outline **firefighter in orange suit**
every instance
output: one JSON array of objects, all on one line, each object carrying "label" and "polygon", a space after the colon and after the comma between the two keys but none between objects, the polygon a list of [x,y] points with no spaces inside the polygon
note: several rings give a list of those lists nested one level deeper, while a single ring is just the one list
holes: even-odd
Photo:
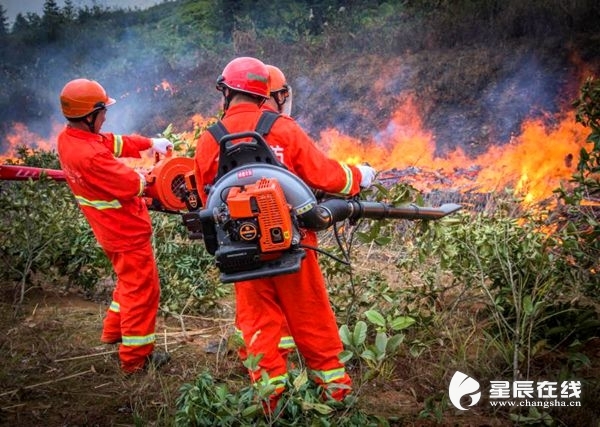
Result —
[{"label": "firefighter in orange suit", "polygon": [[119,356],[122,370],[126,373],[131,373],[145,368],[149,365],[160,366],[168,361],[170,355],[154,350],[156,321],[160,292],[158,273],[151,243],[152,228],[151,221],[146,205],[141,197],[146,185],[144,176],[119,161],[117,157],[140,157],[140,151],[151,149],[159,153],[165,153],[173,145],[166,138],[153,139],[135,135],[118,135],[100,132],[106,117],[107,107],[115,103],[98,82],[85,79],[75,79],[66,84],[60,94],[62,112],[68,122],[58,137],[58,156],[68,184],[75,197],[97,240],[110,260],[117,278],[112,300],[104,320],[101,341],[107,343],[120,343]]},{"label": "firefighter in orange suit", "polygon": [[[279,348],[282,328],[287,322],[296,345],[312,374],[313,379],[324,388],[326,396],[340,401],[351,391],[351,380],[339,358],[339,354],[343,349],[335,317],[329,301],[323,277],[315,251],[307,251],[300,270],[296,273],[235,283],[236,307],[236,323],[241,330],[248,354],[261,355],[258,371],[249,372],[253,381],[261,381],[262,371],[266,372],[275,389],[267,408],[273,410],[287,383],[287,366]],[[282,115],[275,122],[265,138],[281,162],[311,187],[331,193],[354,195],[363,187],[369,186],[376,172],[369,166],[347,166],[327,157],[290,116]],[[261,114],[261,108],[270,95],[269,74],[266,65],[256,58],[241,57],[233,60],[226,66],[217,81],[217,89],[222,92],[224,99],[224,115],[222,122],[230,133],[254,130]],[[217,173],[219,146],[209,132],[203,132],[198,139],[195,157],[195,173],[198,189],[213,184]],[[316,233],[305,230],[303,244],[316,247]],[[207,194],[202,193],[201,197],[206,204]]]},{"label": "firefighter in orange suit", "polygon": [[[269,110],[277,113],[291,115],[292,95],[292,88],[288,85],[284,73],[277,67],[272,65],[266,64],[269,73],[270,85],[270,95],[261,108],[264,110]],[[279,350],[283,358],[287,361],[288,355],[296,346],[286,321],[283,323],[279,345]],[[246,348],[243,346],[239,348],[238,353],[242,359],[246,359]],[[238,326],[237,333],[241,335],[241,331]]]},{"label": "firefighter in orange suit", "polygon": [[269,72],[270,86],[270,97],[265,102],[263,106],[264,109],[270,109],[281,114],[285,114],[291,117],[292,101],[292,88],[287,82],[287,80],[283,72],[277,67],[266,63],[266,65]]}]

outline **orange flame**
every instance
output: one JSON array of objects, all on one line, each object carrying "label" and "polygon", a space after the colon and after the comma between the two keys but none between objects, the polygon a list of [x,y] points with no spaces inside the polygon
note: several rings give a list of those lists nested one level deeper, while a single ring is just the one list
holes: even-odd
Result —
[{"label": "orange flame", "polygon": [[[319,143],[329,156],[349,164],[367,162],[383,173],[411,169],[412,172],[403,174],[396,180],[408,182],[424,192],[439,189],[465,191],[496,192],[508,188],[527,202],[535,202],[548,198],[561,183],[571,178],[577,165],[580,149],[585,146],[589,131],[583,125],[576,123],[572,112],[554,119],[554,125],[550,127],[539,118],[525,121],[519,134],[503,145],[493,145],[485,153],[471,158],[458,148],[442,157],[436,155],[435,139],[432,132],[426,130],[413,100],[409,98],[394,114],[386,128],[369,141],[360,141],[335,129],[329,129],[321,133]],[[28,130],[24,124],[16,122],[7,137],[8,144],[0,156],[0,163],[17,159],[17,147],[24,146],[45,151],[56,150],[56,137],[64,125],[57,123],[53,125],[53,137],[46,139]],[[215,119],[196,114],[189,121],[193,130],[178,134],[179,139],[190,147],[195,143],[196,130],[204,128]],[[135,160],[125,159],[126,163],[135,168],[148,168],[155,162],[154,157],[143,154],[143,158]]]},{"label": "orange flame", "polygon": [[[335,129],[326,130],[321,135],[321,143],[328,155],[340,161],[350,164],[367,162],[380,171],[401,170],[414,167],[418,176],[408,178],[411,184],[423,191],[429,191],[434,189],[473,190],[484,192],[500,191],[509,188],[514,189],[514,194],[523,197],[525,202],[540,201],[552,195],[552,191],[575,172],[579,151],[585,145],[588,132],[583,125],[576,123],[573,114],[558,119],[556,125],[550,128],[540,119],[534,119],[524,122],[520,134],[504,145],[494,145],[484,154],[471,158],[459,148],[443,157],[435,156],[436,145],[432,133],[425,130],[413,101],[409,100],[397,110],[387,128],[374,140],[363,142],[341,134]],[[433,181],[425,177],[433,176],[439,178]]]},{"label": "orange flame", "polygon": [[[6,137],[7,144],[4,144],[3,151],[0,155],[0,164],[9,160],[16,161],[18,152],[16,151],[21,147],[27,147],[30,153],[32,150],[51,151],[56,149],[56,138],[43,138],[33,132],[29,131],[26,125],[22,123],[14,123],[12,128]],[[57,123],[53,124],[53,134],[58,134],[62,125]]]},{"label": "orange flame", "polygon": [[170,92],[171,94],[172,95],[175,91],[172,85],[165,79],[163,79],[161,83],[155,86],[154,90],[157,91],[161,90],[166,92]]}]

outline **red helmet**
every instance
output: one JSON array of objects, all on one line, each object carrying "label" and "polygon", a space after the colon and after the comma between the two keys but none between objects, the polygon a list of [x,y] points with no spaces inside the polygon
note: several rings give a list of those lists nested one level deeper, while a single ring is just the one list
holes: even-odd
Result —
[{"label": "red helmet", "polygon": [[256,58],[248,57],[238,57],[227,64],[223,70],[217,81],[217,89],[223,92],[224,86],[233,90],[250,94],[265,98],[269,98],[270,94],[269,72],[265,64]]},{"label": "red helmet", "polygon": [[117,102],[108,96],[103,87],[95,81],[84,79],[76,79],[67,83],[62,90],[60,96],[61,107],[64,116],[69,119],[75,119],[84,117],[92,113],[97,110],[104,108]]}]

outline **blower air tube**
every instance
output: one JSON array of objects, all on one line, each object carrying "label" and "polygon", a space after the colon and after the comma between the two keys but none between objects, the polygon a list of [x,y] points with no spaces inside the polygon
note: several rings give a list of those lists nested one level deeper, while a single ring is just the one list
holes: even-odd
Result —
[{"label": "blower air tube", "polygon": [[419,206],[412,204],[401,206],[392,206],[379,202],[341,199],[332,198],[318,203],[313,192],[300,178],[283,168],[262,163],[255,163],[236,168],[227,173],[211,188],[204,213],[205,220],[211,221],[216,208],[224,202],[224,194],[232,187],[251,184],[264,177],[275,178],[281,186],[288,202],[295,213],[302,227],[318,231],[326,229],[335,223],[347,219],[369,218],[374,219],[405,219],[414,220],[418,219],[433,220],[441,218],[461,208],[458,204],[446,204],[436,208]]},{"label": "blower air tube", "polygon": [[323,230],[337,222],[347,219],[357,219],[361,218],[380,219],[435,220],[443,217],[460,209],[460,205],[448,203],[443,205],[438,208],[418,206],[414,204],[409,204],[401,206],[393,206],[378,202],[353,200],[335,199],[329,199],[322,202],[308,213],[301,217],[301,221],[306,228],[317,230]]}]

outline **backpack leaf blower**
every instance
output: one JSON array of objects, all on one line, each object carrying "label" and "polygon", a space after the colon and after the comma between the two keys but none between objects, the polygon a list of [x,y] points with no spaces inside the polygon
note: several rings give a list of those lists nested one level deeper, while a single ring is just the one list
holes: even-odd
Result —
[{"label": "backpack leaf blower", "polygon": [[[333,198],[318,203],[314,191],[277,161],[272,152],[260,134],[256,132],[243,132],[224,136],[220,141],[219,170],[216,181],[208,190],[207,202],[201,210],[185,213],[182,217],[192,239],[202,238],[208,252],[215,257],[215,262],[221,274],[220,279],[225,283],[298,272],[306,251],[301,244],[301,229],[320,231],[347,219],[355,220],[360,218],[383,219],[436,220],[459,210],[462,206],[455,204],[444,204],[438,208],[409,205],[397,207],[378,202],[351,199]],[[234,139],[252,139],[232,144]]]}]

